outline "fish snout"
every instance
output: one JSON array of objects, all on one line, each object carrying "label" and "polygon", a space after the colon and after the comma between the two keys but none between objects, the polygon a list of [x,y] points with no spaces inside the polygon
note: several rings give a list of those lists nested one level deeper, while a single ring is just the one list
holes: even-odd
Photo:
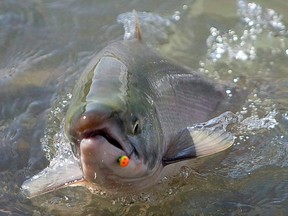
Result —
[{"label": "fish snout", "polygon": [[98,131],[103,131],[107,125],[110,120],[111,122],[111,120],[113,116],[113,112],[110,107],[100,104],[96,103],[98,104],[93,104],[93,106],[87,106],[85,111],[75,115],[72,119],[69,130],[68,132],[70,136],[74,138],[73,142],[75,142],[75,138],[79,141],[84,138],[90,137]]},{"label": "fish snout", "polygon": [[86,111],[77,116],[72,119],[71,126],[68,132],[69,132],[70,139],[75,148],[73,148],[75,155],[79,158],[85,179],[91,182],[99,183],[103,184],[103,179],[107,176],[122,169],[118,161],[121,156],[131,157],[135,150],[133,146],[129,141],[125,134],[123,124],[118,115],[117,112],[109,107],[102,104],[94,104],[92,107],[90,103],[90,107],[86,107]]},{"label": "fish snout", "polygon": [[116,112],[110,107],[106,105],[99,103],[95,103],[86,106],[86,111],[81,111],[80,114],[75,114],[72,119],[70,123],[66,127],[66,133],[68,138],[72,143],[72,148],[75,154],[78,158],[80,151],[82,141],[88,139],[92,140],[96,140],[97,137],[101,137],[105,138],[107,144],[109,144],[123,151],[127,150],[128,152],[132,151],[130,146],[125,143],[125,139],[124,134],[121,130],[121,125],[118,117]]}]

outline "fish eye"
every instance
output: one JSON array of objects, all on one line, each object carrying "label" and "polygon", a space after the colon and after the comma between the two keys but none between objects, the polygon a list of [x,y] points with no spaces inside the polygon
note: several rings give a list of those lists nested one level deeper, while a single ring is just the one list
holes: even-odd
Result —
[{"label": "fish eye", "polygon": [[132,119],[132,133],[135,134],[139,133],[140,131],[140,123],[139,119],[135,116],[133,116]]},{"label": "fish eye", "polygon": [[133,129],[133,134],[135,134],[139,132],[138,129],[139,131],[139,121],[138,121],[134,124]]}]

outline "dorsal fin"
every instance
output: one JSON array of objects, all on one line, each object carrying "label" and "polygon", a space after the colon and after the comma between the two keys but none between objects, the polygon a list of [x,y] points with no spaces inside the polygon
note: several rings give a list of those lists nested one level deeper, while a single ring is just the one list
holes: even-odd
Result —
[{"label": "dorsal fin", "polygon": [[142,32],[140,23],[138,17],[137,11],[135,10],[133,10],[134,17],[135,21],[135,38],[139,40],[140,42],[142,39]]}]

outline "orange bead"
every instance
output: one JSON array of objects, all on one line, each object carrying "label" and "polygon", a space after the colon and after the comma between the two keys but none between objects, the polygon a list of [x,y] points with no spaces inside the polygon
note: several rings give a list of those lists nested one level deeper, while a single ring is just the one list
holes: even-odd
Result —
[{"label": "orange bead", "polygon": [[129,165],[129,158],[127,156],[123,155],[124,156],[120,156],[118,159],[118,162],[121,167],[125,167]]}]

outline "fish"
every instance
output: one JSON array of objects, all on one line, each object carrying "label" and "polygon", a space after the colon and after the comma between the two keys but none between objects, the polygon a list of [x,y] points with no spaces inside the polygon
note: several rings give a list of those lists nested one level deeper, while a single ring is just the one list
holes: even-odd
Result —
[{"label": "fish", "polygon": [[[104,48],[91,60],[75,85],[65,119],[65,134],[70,143],[75,163],[65,165],[54,169],[52,164],[41,174],[24,182],[22,187],[27,197],[33,197],[62,187],[88,184],[109,191],[140,191],[153,186],[172,170],[174,174],[179,172],[182,163],[190,163],[195,159],[215,154],[224,151],[233,145],[235,136],[227,130],[227,124],[217,114],[234,116],[229,110],[228,99],[224,85],[213,82],[206,77],[161,56],[144,42],[142,38],[141,27],[135,14],[135,35],[132,39],[113,42]],[[46,179],[62,179],[57,183]]]}]

